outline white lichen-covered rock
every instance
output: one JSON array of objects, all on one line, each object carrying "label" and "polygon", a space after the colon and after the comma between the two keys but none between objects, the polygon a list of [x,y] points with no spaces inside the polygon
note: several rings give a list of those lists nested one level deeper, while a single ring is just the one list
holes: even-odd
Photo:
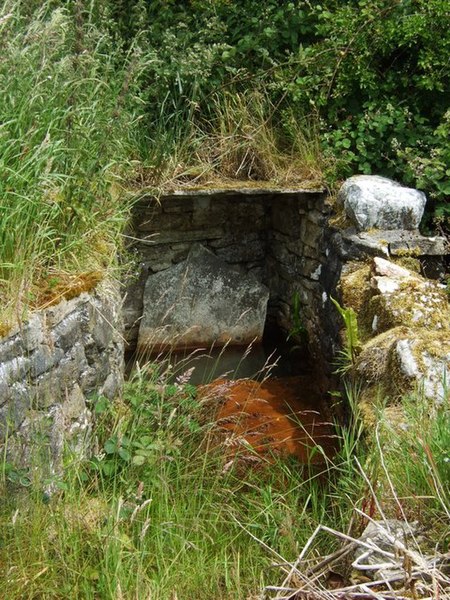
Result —
[{"label": "white lichen-covered rock", "polygon": [[384,177],[365,175],[357,175],[346,180],[338,193],[338,201],[344,208],[347,215],[359,231],[366,231],[373,228],[387,230],[401,229],[406,230],[414,230],[418,228],[424,211],[426,200],[425,194],[415,189],[403,187],[398,183]]},{"label": "white lichen-covered rock", "polygon": [[253,275],[246,275],[230,266],[200,244],[192,248],[186,261],[149,277],[145,286],[143,315],[139,330],[138,347],[140,351],[158,351],[165,348],[193,348],[212,345],[221,346],[226,344],[245,345],[262,338],[269,292]]},{"label": "white lichen-covered rock", "polygon": [[418,545],[422,540],[418,534],[416,522],[410,523],[394,519],[384,519],[386,520],[373,521],[369,523],[359,539],[362,543],[355,551],[352,567],[373,579],[385,579],[397,574],[404,574],[404,568],[403,564],[405,553],[415,555],[418,551]]},{"label": "white lichen-covered rock", "polygon": [[419,278],[407,269],[380,257],[375,257],[373,260],[373,276],[371,282],[372,287],[380,294],[390,294],[397,291],[406,281],[419,280]]},{"label": "white lichen-covered rock", "polygon": [[371,282],[374,289],[379,293],[383,295],[387,294],[391,294],[396,291],[400,288],[400,282],[393,278],[385,276],[374,276]]},{"label": "white lichen-covered rock", "polygon": [[438,406],[448,399],[450,376],[450,335],[444,336],[431,332],[416,332],[405,338],[397,341],[392,350],[390,364],[392,369],[391,373],[400,391],[406,388],[412,389],[417,388],[424,396]]},{"label": "white lichen-covered rock", "polygon": [[377,276],[382,276],[399,279],[409,279],[412,275],[411,271],[401,266],[380,257],[374,257],[373,262],[373,270]]}]

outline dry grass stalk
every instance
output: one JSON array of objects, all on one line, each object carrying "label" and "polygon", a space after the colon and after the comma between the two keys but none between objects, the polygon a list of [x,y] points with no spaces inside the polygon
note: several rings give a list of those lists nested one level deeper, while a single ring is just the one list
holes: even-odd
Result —
[{"label": "dry grass stalk", "polygon": [[[367,542],[322,525],[318,526],[305,545],[297,560],[293,563],[283,562],[283,570],[287,575],[280,586],[272,585],[264,587],[264,597],[273,600],[343,600],[350,599],[406,600],[411,598],[418,599],[440,600],[450,597],[450,578],[447,574],[450,569],[450,552],[443,554],[425,555],[407,548],[405,544],[391,535],[386,527],[373,520],[357,509],[358,514],[375,524],[392,544],[394,552],[388,552],[372,541]],[[347,555],[359,547],[385,557],[389,561],[380,565],[371,565],[374,571],[379,567],[392,568],[392,573],[371,581],[327,588],[327,578],[333,566],[337,565]],[[319,559],[311,567],[307,555],[317,535],[323,531],[338,538],[344,542],[343,546],[335,552]],[[363,573],[368,569],[359,563],[361,557],[352,563],[353,569],[361,569]]]}]

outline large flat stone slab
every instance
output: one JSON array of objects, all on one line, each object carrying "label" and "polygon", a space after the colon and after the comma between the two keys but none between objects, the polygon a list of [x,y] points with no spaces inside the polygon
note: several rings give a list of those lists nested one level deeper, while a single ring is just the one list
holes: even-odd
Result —
[{"label": "large flat stone slab", "polygon": [[245,275],[227,264],[201,245],[196,245],[191,249],[187,259],[175,266],[150,276],[147,280],[144,293],[144,310],[139,330],[138,351],[149,352],[170,348],[195,348],[204,346],[232,344],[245,345],[262,338],[269,293],[268,289],[251,275]]},{"label": "large flat stone slab", "polygon": [[190,187],[188,186],[181,188],[166,191],[162,196],[167,197],[211,196],[235,195],[234,196],[246,195],[248,196],[281,195],[285,196],[290,195],[308,194],[312,195],[325,193],[325,188],[317,182],[313,182],[308,186],[296,186],[286,187],[276,186],[267,182],[265,186],[262,181],[260,184],[245,184],[245,182],[239,182],[239,185],[233,184],[226,186],[210,187],[194,186]]},{"label": "large flat stone slab", "polygon": [[447,247],[445,238],[441,236],[423,236],[417,231],[395,230],[373,230],[369,232],[358,232],[353,228],[341,232],[342,238],[347,247],[353,249],[353,254],[358,253],[364,256],[414,256],[412,257],[432,256],[441,257],[446,255],[447,251]]}]

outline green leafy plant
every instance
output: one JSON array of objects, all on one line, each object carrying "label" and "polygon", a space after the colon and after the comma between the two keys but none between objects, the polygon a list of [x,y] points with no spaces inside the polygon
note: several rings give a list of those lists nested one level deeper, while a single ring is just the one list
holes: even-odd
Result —
[{"label": "green leafy plant", "polygon": [[301,307],[300,296],[297,290],[292,297],[292,304],[291,311],[292,319],[292,325],[287,337],[287,341],[293,338],[300,338],[305,340],[307,333],[303,320],[301,316]]},{"label": "green leafy plant", "polygon": [[338,356],[339,361],[338,368],[338,372],[342,374],[349,372],[354,365],[356,357],[361,347],[358,329],[357,316],[352,307],[345,308],[340,305],[338,301],[331,297],[330,299],[336,308],[344,323],[344,336],[345,336],[343,349],[339,351]]}]

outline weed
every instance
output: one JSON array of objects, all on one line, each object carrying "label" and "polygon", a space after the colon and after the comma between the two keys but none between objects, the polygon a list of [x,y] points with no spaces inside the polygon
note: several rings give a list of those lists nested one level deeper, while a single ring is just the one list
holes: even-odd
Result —
[{"label": "weed", "polygon": [[302,318],[301,313],[301,307],[300,296],[297,290],[292,297],[292,319],[293,323],[288,335],[287,338],[288,342],[292,338],[299,338],[304,342],[307,338],[307,331]]},{"label": "weed", "polygon": [[331,300],[337,309],[344,322],[345,330],[344,329],[345,340],[343,349],[338,352],[338,364],[337,373],[344,374],[348,372],[354,365],[357,354],[360,349],[360,345],[358,329],[357,316],[353,308],[343,308],[335,299],[331,298]]}]

